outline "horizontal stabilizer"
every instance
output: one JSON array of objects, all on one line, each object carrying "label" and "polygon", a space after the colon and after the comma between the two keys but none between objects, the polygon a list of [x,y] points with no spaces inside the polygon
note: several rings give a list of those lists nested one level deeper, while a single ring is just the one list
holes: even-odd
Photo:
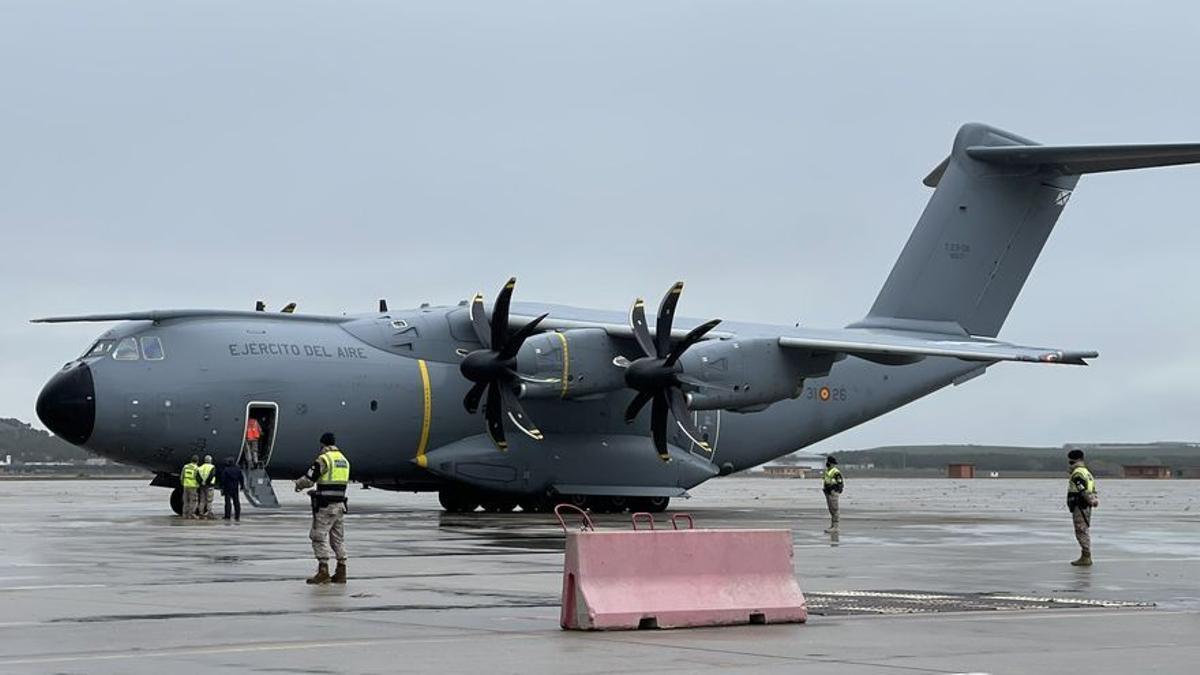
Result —
[{"label": "horizontal stabilizer", "polygon": [[1098,352],[1092,351],[1066,350],[1015,345],[990,339],[961,336],[883,331],[844,330],[826,335],[780,337],[780,346],[842,353],[860,357],[875,362],[900,364],[913,362],[927,356],[956,358],[965,360],[987,362],[1012,361],[1087,365],[1085,359],[1098,357]]},{"label": "horizontal stabilizer", "polygon": [[991,164],[1011,166],[1045,167],[1053,169],[1064,175],[1074,175],[1195,163],[1200,162],[1200,144],[1159,144],[1153,145],[1043,146],[1039,145],[987,146],[971,146],[966,148],[966,154],[973,159]]}]

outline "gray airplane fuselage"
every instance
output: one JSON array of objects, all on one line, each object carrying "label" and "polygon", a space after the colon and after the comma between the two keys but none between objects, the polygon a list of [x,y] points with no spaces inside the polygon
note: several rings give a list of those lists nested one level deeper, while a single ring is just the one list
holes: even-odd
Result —
[{"label": "gray airplane fuselage", "polygon": [[[332,430],[353,462],[355,480],[400,489],[435,489],[444,482],[422,466],[442,448],[465,440],[480,439],[472,455],[485,463],[514,466],[520,481],[480,483],[502,490],[539,493],[567,475],[572,486],[615,468],[618,475],[636,470],[644,478],[677,471],[655,458],[644,419],[627,425],[620,414],[634,393],[623,389],[582,400],[529,400],[526,405],[546,435],[541,442],[513,433],[511,449],[502,453],[481,437],[481,418],[467,413],[460,402],[471,384],[459,373],[461,354],[481,347],[470,334],[463,306],[377,313],[342,322],[310,321],[301,316],[261,313],[256,316],[132,322],[114,327],[99,338],[117,343],[126,338],[158,337],[164,354],[160,360],[116,360],[111,351],[66,365],[87,364],[94,387],[95,422],[84,445],[96,453],[159,473],[175,473],[191,454],[238,457],[250,403],[274,404],[278,411],[269,471],[274,476],[298,476],[314,460],[319,434]],[[780,401],[760,412],[696,411],[696,421],[713,446],[712,462],[729,470],[743,470],[803,447],[875,417],[983,368],[983,364],[936,358],[904,366],[884,366],[849,357],[835,364],[828,376],[806,379],[796,399]],[[560,307],[514,306],[526,315],[547,309],[558,319],[619,323],[620,314]],[[721,327],[728,341],[742,337],[787,335],[790,328],[724,322]],[[687,474],[640,482],[689,488],[714,474],[697,470]],[[669,438],[674,447],[686,449],[693,445],[677,431]],[[698,322],[681,319],[684,328]]]}]

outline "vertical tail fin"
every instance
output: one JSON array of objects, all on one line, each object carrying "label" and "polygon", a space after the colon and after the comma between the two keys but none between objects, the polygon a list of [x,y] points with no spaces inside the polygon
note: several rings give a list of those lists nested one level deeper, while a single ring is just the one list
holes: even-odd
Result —
[{"label": "vertical tail fin", "polygon": [[1014,134],[981,124],[966,124],[958,131],[950,156],[925,179],[925,184],[936,189],[867,317],[856,326],[910,327],[983,336],[996,336],[1081,175],[1087,173],[1200,162],[1200,144],[1135,146],[1041,146]]}]

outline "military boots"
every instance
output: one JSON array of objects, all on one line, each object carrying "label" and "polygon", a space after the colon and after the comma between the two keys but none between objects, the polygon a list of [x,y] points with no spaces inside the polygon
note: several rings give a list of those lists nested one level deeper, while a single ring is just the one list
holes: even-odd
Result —
[{"label": "military boots", "polygon": [[338,560],[335,571],[331,578],[331,582],[337,584],[345,584],[347,579],[346,573],[347,573],[345,561]]},{"label": "military boots", "polygon": [[306,584],[325,584],[330,583],[331,579],[328,568],[328,564],[325,562],[320,562],[316,574],[306,580]]}]

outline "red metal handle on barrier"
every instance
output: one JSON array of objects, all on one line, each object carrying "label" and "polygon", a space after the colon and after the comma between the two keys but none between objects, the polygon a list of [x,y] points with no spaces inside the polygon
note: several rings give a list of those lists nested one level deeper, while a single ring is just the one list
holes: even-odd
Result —
[{"label": "red metal handle on barrier", "polygon": [[638,524],[639,518],[649,521],[649,530],[653,531],[655,528],[655,521],[653,515],[647,512],[636,512],[631,515],[632,526],[634,531],[638,531]]},{"label": "red metal handle on barrier", "polygon": [[582,517],[583,523],[580,531],[595,531],[594,525],[589,516],[584,510],[574,505],[566,503],[562,503],[555,506],[554,511],[556,517],[565,534],[569,531],[562,513],[563,508],[575,511]]},{"label": "red metal handle on barrier", "polygon": [[671,523],[675,530],[680,530],[677,520],[682,518],[686,518],[688,522],[688,529],[695,529],[694,524],[694,520],[691,514],[685,513],[677,513],[673,515],[672,514]]}]

